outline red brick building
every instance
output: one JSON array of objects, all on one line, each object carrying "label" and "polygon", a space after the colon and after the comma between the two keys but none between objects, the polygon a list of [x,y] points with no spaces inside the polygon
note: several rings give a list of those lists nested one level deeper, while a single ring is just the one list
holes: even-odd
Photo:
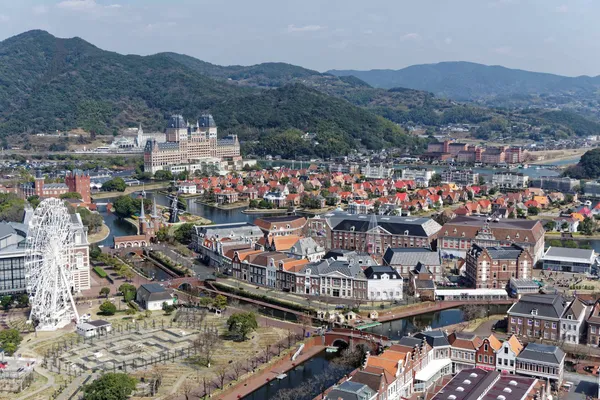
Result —
[{"label": "red brick building", "polygon": [[489,289],[504,288],[507,286],[511,278],[520,279],[530,279],[533,265],[533,258],[528,251],[517,245],[485,247],[473,244],[466,256],[466,275],[475,288]]}]

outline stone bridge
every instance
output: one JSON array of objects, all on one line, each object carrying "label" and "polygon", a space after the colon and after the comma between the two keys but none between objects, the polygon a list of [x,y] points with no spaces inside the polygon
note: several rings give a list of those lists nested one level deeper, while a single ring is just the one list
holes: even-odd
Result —
[{"label": "stone bridge", "polygon": [[169,288],[174,289],[185,291],[190,291],[193,287],[202,286],[202,281],[197,277],[183,277],[179,278],[175,278],[165,282],[165,286]]},{"label": "stone bridge", "polygon": [[381,348],[391,345],[391,342],[388,337],[380,335],[364,332],[357,330],[342,328],[335,328],[332,330],[328,331],[323,334],[324,345],[345,348],[354,348],[359,345],[367,345],[373,353],[377,354]]}]

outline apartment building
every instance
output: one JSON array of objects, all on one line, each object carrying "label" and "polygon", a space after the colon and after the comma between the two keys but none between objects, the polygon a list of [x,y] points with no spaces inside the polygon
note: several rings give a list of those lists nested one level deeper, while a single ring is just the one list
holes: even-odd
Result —
[{"label": "apartment building", "polygon": [[474,243],[482,247],[492,247],[496,246],[507,247],[514,244],[528,251],[533,258],[534,263],[538,261],[544,253],[545,231],[540,221],[515,219],[505,219],[470,216],[458,216],[445,224],[438,233],[438,246],[443,256],[448,255],[464,258]]},{"label": "apartment building", "polygon": [[432,273],[434,281],[441,281],[443,274],[442,260],[439,252],[426,248],[419,248],[389,247],[384,254],[383,259],[383,263],[396,269],[403,279],[407,280],[411,278],[411,274],[417,267],[426,268]]},{"label": "apartment building", "polygon": [[521,173],[507,172],[495,172],[492,177],[492,185],[496,187],[505,188],[524,188],[528,187],[529,176],[525,175]]},{"label": "apartment building", "polygon": [[577,297],[567,305],[560,319],[560,340],[570,344],[579,344],[587,328],[587,322],[586,320],[592,307],[586,304]]},{"label": "apartment building", "polygon": [[567,304],[564,298],[560,295],[531,294],[522,296],[518,302],[512,305],[508,312],[508,332],[517,335],[518,337],[536,339],[540,338],[555,341],[560,339],[560,320]]},{"label": "apartment building", "polygon": [[598,301],[592,306],[592,310],[587,318],[587,342],[588,346],[600,347],[600,301]]},{"label": "apartment building", "polygon": [[478,184],[479,180],[479,173],[475,172],[470,169],[446,169],[441,172],[442,182],[445,183],[454,183],[460,185],[474,185]]},{"label": "apartment building", "polygon": [[533,265],[533,258],[529,252],[518,245],[485,247],[473,244],[471,248],[467,253],[466,262],[466,276],[477,289],[504,288],[509,284],[510,279],[527,279],[531,277],[531,272]]},{"label": "apartment building", "polygon": [[556,191],[566,193],[574,193],[574,188],[580,184],[580,180],[564,177],[533,177],[530,179],[531,187],[545,189],[543,190]]},{"label": "apartment building", "polygon": [[448,335],[448,340],[451,346],[451,359],[453,363],[453,373],[457,373],[465,369],[470,369],[476,367],[477,357],[477,352],[482,343],[482,339],[473,334],[461,332],[454,332]]},{"label": "apartment building", "polygon": [[497,352],[502,348],[502,343],[492,334],[488,337],[483,338],[481,343],[479,347],[476,352],[476,367],[489,370],[495,370],[497,362],[496,363]]}]

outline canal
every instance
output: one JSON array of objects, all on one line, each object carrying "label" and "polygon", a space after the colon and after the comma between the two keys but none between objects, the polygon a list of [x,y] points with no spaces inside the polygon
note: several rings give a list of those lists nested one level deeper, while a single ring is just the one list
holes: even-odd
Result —
[{"label": "canal", "polygon": [[274,397],[282,390],[302,387],[295,399],[298,400],[311,400],[319,394],[321,385],[315,385],[313,379],[316,377],[328,376],[330,380],[323,382],[322,387],[328,387],[332,385],[353,369],[349,367],[342,367],[332,362],[338,355],[335,353],[328,353],[323,351],[312,358],[297,366],[286,373],[286,377],[282,379],[275,379],[246,396],[241,399],[246,400],[259,400],[270,399]]}]

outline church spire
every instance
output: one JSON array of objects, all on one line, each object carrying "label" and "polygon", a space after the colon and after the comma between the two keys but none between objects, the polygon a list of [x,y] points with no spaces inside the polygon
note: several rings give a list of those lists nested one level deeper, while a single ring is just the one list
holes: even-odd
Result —
[{"label": "church spire", "polygon": [[153,197],[153,205],[152,216],[153,218],[157,218],[158,216],[156,203],[156,199],[157,198]]},{"label": "church spire", "polygon": [[144,196],[142,196],[141,203],[140,217],[140,221],[145,221],[144,203],[143,200],[144,200]]}]

